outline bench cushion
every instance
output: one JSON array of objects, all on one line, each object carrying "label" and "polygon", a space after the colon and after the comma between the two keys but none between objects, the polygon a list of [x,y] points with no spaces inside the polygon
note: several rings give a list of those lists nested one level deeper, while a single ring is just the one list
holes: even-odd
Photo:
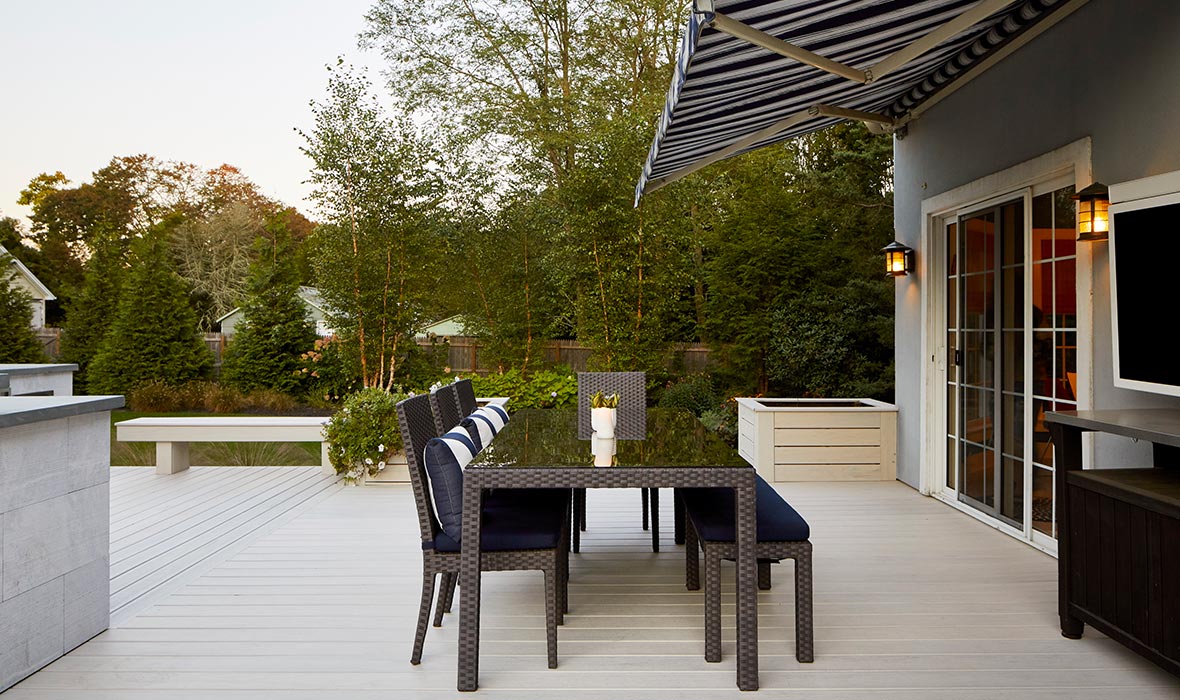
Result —
[{"label": "bench cushion", "polygon": [[[716,542],[734,542],[735,507],[732,489],[722,488],[683,489],[681,493],[686,513],[691,519],[701,539]],[[809,525],[778,493],[772,486],[759,476],[756,487],[756,499],[757,538],[759,542],[800,541],[809,539],[810,534]]]},{"label": "bench cushion", "polygon": [[[481,551],[505,551],[531,549],[551,549],[557,547],[568,516],[569,491],[565,489],[497,489],[486,495],[481,524]],[[437,535],[433,544],[435,550],[443,552],[460,552],[460,542],[443,531]],[[431,548],[428,542],[423,548]]]},{"label": "bench cushion", "polygon": [[458,542],[461,536],[463,476],[462,470],[474,457],[476,450],[465,429],[457,429],[446,433],[442,437],[429,440],[424,448],[423,463],[427,472],[430,487],[429,491],[432,499],[436,516],[444,532]]}]

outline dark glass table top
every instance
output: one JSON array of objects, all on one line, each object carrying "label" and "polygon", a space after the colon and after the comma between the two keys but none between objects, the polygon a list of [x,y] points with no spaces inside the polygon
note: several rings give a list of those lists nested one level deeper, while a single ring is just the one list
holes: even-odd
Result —
[{"label": "dark glass table top", "polygon": [[[579,440],[576,409],[523,409],[512,413],[510,421],[486,449],[478,455],[468,468],[513,467],[517,468],[561,466],[595,468],[590,440]],[[706,427],[690,412],[682,410],[650,408],[647,413],[647,438],[643,440],[616,440],[615,445],[615,464],[607,468],[646,467],[722,467],[749,466],[733,448]]]}]

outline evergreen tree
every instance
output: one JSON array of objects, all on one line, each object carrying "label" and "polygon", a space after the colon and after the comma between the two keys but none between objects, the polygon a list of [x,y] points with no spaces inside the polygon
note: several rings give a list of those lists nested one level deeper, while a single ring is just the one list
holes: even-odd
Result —
[{"label": "evergreen tree", "polygon": [[289,232],[282,220],[275,218],[268,227],[272,236],[258,238],[256,242],[257,257],[251,268],[246,299],[243,306],[244,321],[238,325],[233,342],[227,347],[221,374],[224,382],[243,390],[266,388],[288,393],[298,393],[302,382],[300,355],[313,348],[316,338],[314,325],[307,317],[304,305],[298,297],[299,278]]},{"label": "evergreen tree", "polygon": [[77,364],[79,368],[74,377],[74,385],[76,393],[88,393],[90,367],[115,317],[119,300],[119,289],[125,273],[126,259],[124,246],[111,244],[98,246],[89,260],[84,284],[75,297],[68,305],[61,343],[61,355],[63,360]]},{"label": "evergreen tree", "polygon": [[15,266],[10,256],[0,250],[0,363],[17,363],[44,362],[46,358],[42,350],[40,342],[30,325],[33,313],[31,306],[32,299],[29,294],[12,282]]},{"label": "evergreen tree", "polygon": [[121,292],[114,320],[89,368],[87,389],[99,393],[123,393],[144,382],[155,380],[171,384],[180,384],[202,376],[211,368],[212,356],[198,335],[197,319],[189,303],[189,290],[183,280],[173,271],[168,257],[165,226],[159,226],[135,244],[131,266]]}]

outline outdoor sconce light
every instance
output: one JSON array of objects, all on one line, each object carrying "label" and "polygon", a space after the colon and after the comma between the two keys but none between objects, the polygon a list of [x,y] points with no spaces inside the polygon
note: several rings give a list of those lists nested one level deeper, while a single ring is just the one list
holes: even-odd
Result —
[{"label": "outdoor sconce light", "polygon": [[906,276],[913,271],[913,264],[914,250],[895,240],[881,250],[886,256],[886,275],[896,277]]},{"label": "outdoor sconce light", "polygon": [[1078,202],[1077,206],[1078,230],[1079,234],[1077,240],[1083,242],[1104,241],[1108,239],[1109,229],[1109,196],[1107,186],[1099,182],[1095,182],[1073,195],[1072,199]]}]

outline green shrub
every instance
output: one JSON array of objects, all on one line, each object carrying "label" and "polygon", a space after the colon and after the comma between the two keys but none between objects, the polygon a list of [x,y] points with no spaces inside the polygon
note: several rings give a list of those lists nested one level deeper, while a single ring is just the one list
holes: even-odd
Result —
[{"label": "green shrub", "polygon": [[311,378],[308,396],[327,402],[335,402],[361,388],[361,374],[358,360],[346,350],[341,340],[336,335],[315,340],[313,348],[299,356],[302,364],[301,373]]},{"label": "green shrub", "polygon": [[90,366],[98,352],[116,314],[119,301],[119,293],[125,272],[126,259],[122,246],[98,245],[86,265],[85,281],[80,291],[68,301],[60,347],[62,361],[78,364],[79,369],[74,374],[74,393],[90,393],[88,380]]},{"label": "green shrub", "polygon": [[194,381],[178,386],[172,386],[159,380],[139,384],[127,394],[127,405],[130,410],[141,412],[162,413],[194,412],[231,413],[288,414],[300,409],[298,402],[290,396],[277,391],[260,389],[245,393],[233,388],[206,381]]},{"label": "green shrub", "polygon": [[33,313],[31,296],[11,281],[16,268],[7,254],[0,252],[0,362],[10,363],[45,362],[47,358],[42,350],[41,344],[30,325]]},{"label": "green shrub", "polygon": [[332,416],[324,430],[329,444],[328,452],[330,461],[340,475],[349,483],[353,483],[365,476],[376,476],[402,447],[402,443],[395,405],[407,395],[399,393],[391,393],[379,388],[368,388],[349,395],[340,410]]},{"label": "green shrub", "polygon": [[515,369],[502,373],[472,376],[473,388],[478,397],[508,397],[510,401],[509,405],[511,409],[536,408],[565,408],[575,406],[577,398],[577,376],[567,368],[537,371],[526,375]]},{"label": "green shrub", "polygon": [[730,399],[719,406],[705,411],[700,415],[700,421],[707,428],[715,432],[732,446],[736,447],[738,436],[738,409],[736,400]]},{"label": "green shrub", "polygon": [[136,260],[127,274],[112,325],[106,334],[90,366],[87,381],[88,389],[94,393],[124,394],[140,384],[155,380],[177,385],[205,375],[212,366],[212,355],[198,334],[197,318],[190,305],[188,284],[171,270],[162,232],[153,231],[138,242]]},{"label": "green shrub", "polygon": [[268,389],[289,394],[303,393],[307,376],[302,371],[301,354],[313,347],[317,339],[314,323],[309,319],[303,302],[299,297],[299,283],[291,251],[292,245],[285,227],[274,228],[272,241],[260,236],[254,245],[258,258],[251,266],[248,292],[242,307],[244,319],[237,329],[234,340],[227,347],[221,374],[222,381],[243,390]]},{"label": "green shrub", "polygon": [[445,383],[450,382],[445,366],[447,361],[448,343],[437,344],[432,338],[432,345],[427,349],[414,342],[409,343],[404,356],[398,360],[394,382],[405,387],[426,387],[438,382]]},{"label": "green shrub", "polygon": [[712,376],[702,373],[683,376],[678,382],[670,384],[661,392],[657,405],[662,408],[674,408],[687,410],[698,416],[702,415],[706,412],[717,408],[720,401],[714,389]]}]

